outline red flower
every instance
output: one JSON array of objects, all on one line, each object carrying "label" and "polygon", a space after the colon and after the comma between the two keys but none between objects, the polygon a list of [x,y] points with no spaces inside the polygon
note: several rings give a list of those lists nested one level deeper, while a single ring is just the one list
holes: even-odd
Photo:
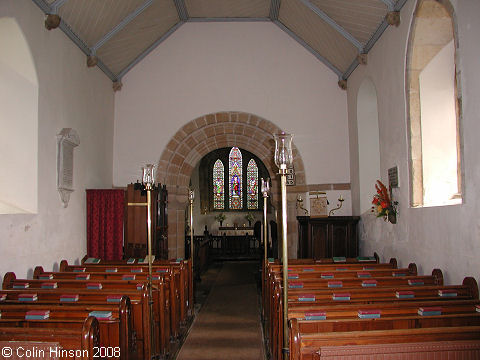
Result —
[{"label": "red flower", "polygon": [[386,209],[388,207],[388,203],[386,201],[382,201],[381,204],[380,204],[383,209]]},{"label": "red flower", "polygon": [[380,200],[376,197],[374,197],[372,201],[372,204],[378,205],[379,201]]}]

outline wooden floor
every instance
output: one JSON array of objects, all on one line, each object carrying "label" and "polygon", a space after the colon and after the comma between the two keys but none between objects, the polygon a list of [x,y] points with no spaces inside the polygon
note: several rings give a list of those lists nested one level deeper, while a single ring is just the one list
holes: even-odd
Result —
[{"label": "wooden floor", "polygon": [[221,359],[244,360],[264,360],[264,354],[258,297],[255,277],[258,272],[258,262],[242,261],[224,262],[203,305],[198,314],[183,345],[178,354],[177,360],[216,360]]}]

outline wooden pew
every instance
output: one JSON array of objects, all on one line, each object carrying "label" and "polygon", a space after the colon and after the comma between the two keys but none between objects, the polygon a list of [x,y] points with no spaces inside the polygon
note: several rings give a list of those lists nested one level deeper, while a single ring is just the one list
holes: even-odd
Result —
[{"label": "wooden pew", "polygon": [[[339,353],[341,346],[348,346],[351,354],[353,345],[369,345],[388,344],[388,347],[379,347],[375,354],[378,357],[385,354],[378,350],[396,347],[396,351],[403,354],[403,358],[416,359],[432,358],[441,359],[448,359],[444,357],[439,357],[438,351],[455,350],[455,344],[448,348],[437,346],[446,341],[452,342],[468,340],[471,352],[465,359],[477,358],[480,353],[480,326],[418,328],[362,331],[344,331],[321,333],[301,333],[299,329],[299,320],[293,319],[289,322],[290,330],[290,360],[304,360],[323,359],[324,349],[332,350],[332,345]],[[420,348],[424,348],[421,357],[413,357]],[[416,343],[416,347],[405,347],[405,344],[411,344]],[[452,358],[458,358],[453,354]]]},{"label": "wooden pew", "polygon": [[[93,282],[89,280],[61,280],[17,279],[14,273],[10,272],[5,274],[3,282],[3,289],[13,289],[17,286],[28,284],[29,288],[23,288],[17,289],[24,291],[31,289],[39,293],[43,286],[47,283],[55,284],[56,288],[48,291],[62,291],[65,293],[76,294],[83,291],[93,293],[106,292],[110,291],[109,295],[128,293],[129,291],[134,292],[143,293],[145,297],[142,302],[143,304],[148,303],[148,293],[145,284],[130,280],[126,281],[118,280],[107,280],[100,282]],[[155,321],[154,335],[151,335],[149,321],[145,323],[146,315],[142,314],[142,327],[144,352],[154,354],[160,354],[162,351],[161,345],[152,349],[150,346],[151,341],[150,336],[158,337],[158,343],[161,343],[162,336],[155,336],[155,334],[162,334],[161,330],[166,331],[159,326],[159,321]],[[158,288],[154,288],[152,292],[154,296],[154,315],[157,319],[160,305]],[[102,289],[87,289],[88,284],[102,284]],[[135,322],[137,329],[139,321],[137,314]]]},{"label": "wooden pew", "polygon": [[[27,303],[18,300],[19,295],[26,294],[37,294],[37,300],[31,304],[42,306],[58,305],[67,306],[77,305],[82,306],[112,304],[118,304],[128,298],[130,303],[131,313],[131,322],[132,336],[128,338],[131,340],[129,346],[132,357],[137,359],[150,358],[152,352],[157,353],[168,354],[168,340],[166,344],[162,343],[159,351],[150,349],[150,314],[148,306],[148,293],[146,289],[129,291],[124,290],[121,294],[119,292],[111,290],[98,290],[94,291],[81,289],[12,289],[8,290],[0,290],[0,298],[6,295],[5,300],[0,301],[0,305],[5,304],[10,304]],[[75,295],[79,298],[74,302],[68,301],[62,301],[62,295]]]},{"label": "wooden pew", "polygon": [[[158,281],[160,276],[168,288],[170,309],[171,322],[172,326],[178,324],[172,332],[176,338],[180,337],[180,325],[187,323],[188,303],[186,295],[188,291],[188,285],[185,278],[188,274],[183,263],[169,263],[161,265],[156,265],[152,267],[152,271],[153,279]],[[148,265],[142,264],[126,264],[120,261],[109,261],[112,263],[119,263],[110,265],[104,262],[96,264],[69,265],[65,259],[60,262],[60,270],[57,274],[68,272],[76,273],[81,272],[89,273],[91,278],[97,278],[120,279],[126,274],[133,274],[143,281],[148,281]],[[35,279],[42,272],[46,275],[50,274],[44,272],[37,267],[34,272]]]},{"label": "wooden pew", "polygon": [[[169,286],[172,282],[171,278],[167,275],[163,273],[154,273],[152,283],[158,290],[158,301],[156,301],[158,310],[160,327],[162,334],[166,330],[167,318],[170,325],[169,334],[176,338],[179,337],[181,320],[180,303],[179,292],[173,287]],[[126,272],[83,272],[84,268],[82,268],[82,272],[73,272],[69,271],[61,272],[45,272],[41,266],[37,266],[34,271],[34,278],[38,279],[43,278],[47,281],[65,280],[78,281],[77,278],[85,276],[89,277],[89,281],[95,282],[116,281],[134,281],[132,280],[124,280],[129,278],[134,277],[137,284],[142,283],[147,287],[148,281],[148,273],[142,272],[133,272],[129,270],[136,268],[131,268]]]},{"label": "wooden pew", "polygon": [[[84,321],[81,328],[34,328],[12,327],[0,327],[0,341],[32,341],[46,343],[51,343],[53,340],[61,346],[66,356],[59,356],[58,359],[65,360],[69,359],[84,360],[93,360],[96,353],[95,348],[100,346],[99,329],[99,321],[94,317],[87,317]],[[14,352],[18,349],[14,346],[18,343],[11,343]],[[70,356],[72,354],[75,356]]]},{"label": "wooden pew", "polygon": [[[296,321],[297,330],[307,334],[311,332],[328,334],[333,331],[347,331],[372,330],[387,329],[405,327],[414,327],[467,326],[476,325],[480,314],[475,311],[475,305],[478,305],[478,287],[474,278],[465,278],[461,287],[457,286],[457,290],[467,289],[471,301],[461,300],[461,297],[444,298],[436,296],[430,299],[418,297],[392,300],[388,302],[375,296],[368,300],[369,304],[353,304],[349,302],[342,302],[342,305],[334,305],[332,299],[322,304],[308,304],[296,302],[289,303],[290,321]],[[390,318],[382,317],[378,319],[357,319],[352,312],[355,308],[378,309]],[[430,306],[444,306],[446,315],[434,317],[421,317],[415,314],[419,307],[428,307]],[[305,313],[314,313],[318,311],[327,311],[331,319],[327,321],[321,320],[314,322],[310,322],[300,319],[305,317]],[[273,340],[273,346],[278,348],[281,344],[283,325],[281,317],[278,317],[274,335]],[[439,289],[452,289],[456,286],[447,286]],[[274,348],[272,353],[278,357],[278,350]],[[335,318],[335,314],[341,318]],[[349,320],[344,318],[350,316]]]},{"label": "wooden pew", "polygon": [[[108,319],[99,319],[100,344],[104,347],[114,349],[116,354],[115,358],[127,360],[134,358],[129,346],[132,344],[133,334],[131,327],[130,308],[130,300],[125,296],[118,305],[83,305],[79,304],[59,305],[41,305],[34,303],[0,304],[0,327],[25,327],[32,328],[36,327],[47,328],[51,327],[58,328],[82,328],[84,320],[94,311],[109,312],[112,316]],[[38,311],[41,310],[49,310],[49,318],[44,320],[26,320],[27,311]]]},{"label": "wooden pew", "polygon": [[[182,259],[166,260],[160,260],[156,259],[153,263],[153,267],[160,266],[170,266],[180,273],[180,283],[182,284],[180,287],[180,294],[182,301],[185,305],[185,308],[187,312],[184,316],[182,312],[182,321],[186,322],[185,315],[193,316],[194,314],[193,299],[193,271],[191,265],[191,261]],[[104,260],[96,259],[98,262],[87,264],[88,257],[86,255],[82,260],[82,266],[86,266],[86,265],[94,267],[99,266],[127,266],[144,267],[148,269],[148,263],[143,263],[142,259],[138,259],[132,258],[127,260]],[[129,264],[129,260],[134,261]]]}]

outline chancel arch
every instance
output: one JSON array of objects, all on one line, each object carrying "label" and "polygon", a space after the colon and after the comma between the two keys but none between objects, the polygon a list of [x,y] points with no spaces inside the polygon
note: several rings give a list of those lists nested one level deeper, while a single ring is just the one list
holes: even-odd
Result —
[{"label": "chancel arch", "polygon": [[[162,153],[158,165],[156,180],[161,183],[166,185],[169,195],[168,237],[169,241],[169,257],[180,257],[184,255],[185,210],[188,200],[188,187],[193,170],[199,161],[206,155],[217,149],[237,147],[252,153],[264,164],[272,182],[272,203],[278,210],[280,198],[279,180],[277,176],[278,170],[273,160],[274,150],[273,134],[281,132],[280,128],[270,121],[249,113],[233,112],[219,112],[201,116],[187,123],[173,136]],[[297,149],[293,143],[294,166],[296,179],[296,186],[286,189],[293,192],[298,188],[305,188],[305,171],[302,159]],[[288,214],[289,248],[296,247],[292,240],[296,235],[296,221],[293,207],[292,212]],[[228,171],[228,165],[224,164],[224,171]],[[198,204],[200,197],[196,196]]]}]

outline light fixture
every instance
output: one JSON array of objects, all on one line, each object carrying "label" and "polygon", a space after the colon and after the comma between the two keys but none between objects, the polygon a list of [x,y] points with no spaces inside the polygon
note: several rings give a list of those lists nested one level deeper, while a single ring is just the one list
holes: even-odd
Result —
[{"label": "light fixture", "polygon": [[145,186],[149,185],[150,187],[153,185],[154,181],[154,176],[155,166],[152,164],[147,164],[142,168],[143,172],[142,177],[142,182]]},{"label": "light fixture", "polygon": [[265,292],[267,284],[267,270],[268,260],[267,256],[268,240],[268,233],[267,210],[267,205],[268,207],[267,201],[269,190],[270,190],[269,179],[265,180],[262,177],[261,182],[261,191],[264,199],[263,212],[264,236],[263,234],[264,257],[263,267],[262,268],[263,274],[262,291],[264,303],[263,304],[262,313],[264,321],[264,327],[266,326],[265,322],[266,320],[265,315],[266,297]]},{"label": "light fixture", "polygon": [[195,198],[195,194],[193,189],[189,189],[188,192],[189,207],[190,217],[190,258],[189,260],[191,264],[192,273],[191,276],[191,287],[192,291],[191,300],[192,304],[191,308],[193,308],[194,300],[194,278],[195,274],[194,261],[194,248],[193,215],[193,203]]},{"label": "light fixture", "polygon": [[274,159],[275,163],[280,170],[286,169],[291,166],[293,162],[292,147],[291,142],[292,144],[292,135],[282,132],[282,133],[274,135],[275,145],[275,152]]},{"label": "light fixture", "polygon": [[[154,174],[155,168],[153,164],[146,164],[142,169],[142,181],[145,187],[147,194],[147,221],[148,259],[149,276],[148,279],[149,303],[150,317],[150,327],[153,335],[154,331],[153,316],[153,298],[152,287],[153,289],[152,280],[152,264],[153,260],[152,253],[152,226],[151,195],[151,191],[153,190],[153,186],[155,177]],[[154,345],[153,341],[153,337],[151,337],[151,343],[152,349]]]},{"label": "light fixture", "polygon": [[275,163],[279,169],[279,173],[281,178],[281,193],[282,215],[282,252],[283,274],[283,355],[284,359],[288,359],[288,351],[289,353],[288,343],[288,275],[287,222],[287,199],[286,182],[287,168],[291,166],[293,162],[292,147],[292,135],[282,132],[282,133],[274,135],[275,145],[275,150],[274,159]]}]

